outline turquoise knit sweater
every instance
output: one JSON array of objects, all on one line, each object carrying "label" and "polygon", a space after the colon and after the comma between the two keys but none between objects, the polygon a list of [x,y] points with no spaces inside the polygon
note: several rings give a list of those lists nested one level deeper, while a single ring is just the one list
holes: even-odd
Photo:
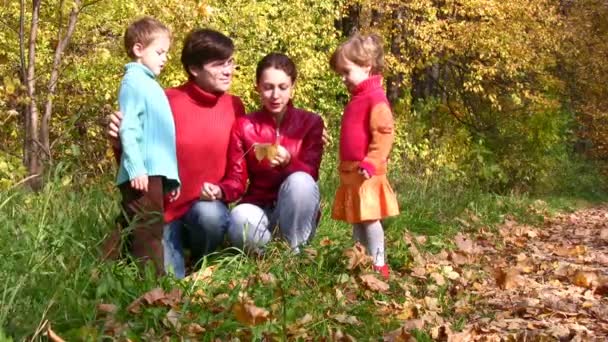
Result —
[{"label": "turquoise knit sweater", "polygon": [[120,166],[117,178],[117,184],[121,184],[142,175],[155,176],[164,176],[164,191],[169,191],[179,186],[175,141],[175,127],[170,106],[164,91],[155,79],[153,72],[142,64],[132,62],[125,65],[125,73],[119,91],[119,107],[124,116],[119,130],[122,147],[122,153]]}]

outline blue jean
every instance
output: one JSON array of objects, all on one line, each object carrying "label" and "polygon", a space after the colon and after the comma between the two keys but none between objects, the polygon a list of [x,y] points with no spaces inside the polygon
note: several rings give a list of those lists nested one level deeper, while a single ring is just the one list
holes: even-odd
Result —
[{"label": "blue jean", "polygon": [[231,210],[231,224],[228,230],[228,238],[233,246],[250,252],[259,253],[263,252],[263,248],[270,240],[277,224],[281,236],[295,252],[299,252],[299,247],[307,242],[314,236],[319,212],[320,196],[318,185],[310,175],[304,172],[295,172],[287,177],[280,186],[277,198],[276,206],[262,207],[248,203],[239,204]]},{"label": "blue jean", "polygon": [[190,249],[193,263],[200,261],[206,255],[213,252],[222,244],[226,232],[230,224],[230,217],[228,208],[222,201],[197,201],[191,207],[181,218],[166,224],[163,235],[164,258],[165,270],[169,273],[173,273],[176,278],[180,279],[185,277],[184,247]]}]

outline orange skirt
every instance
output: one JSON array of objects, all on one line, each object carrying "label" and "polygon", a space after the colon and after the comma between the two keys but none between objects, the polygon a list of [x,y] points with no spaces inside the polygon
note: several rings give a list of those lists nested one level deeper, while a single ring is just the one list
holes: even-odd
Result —
[{"label": "orange skirt", "polygon": [[340,166],[340,183],[335,196],[332,213],[332,218],[350,223],[359,223],[365,221],[373,221],[382,219],[386,217],[395,216],[399,214],[398,202],[394,193],[387,179],[386,174],[376,175],[366,180],[363,176],[358,173],[358,163],[348,162],[342,162]]}]

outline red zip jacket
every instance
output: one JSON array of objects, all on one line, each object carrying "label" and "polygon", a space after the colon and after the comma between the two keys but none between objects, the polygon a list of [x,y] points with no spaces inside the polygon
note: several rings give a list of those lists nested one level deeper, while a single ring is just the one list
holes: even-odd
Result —
[{"label": "red zip jacket", "polygon": [[[291,174],[298,171],[302,171],[308,173],[317,181],[323,150],[322,135],[324,126],[322,118],[316,114],[295,108],[290,103],[279,128],[277,125],[272,114],[264,110],[254,112],[237,120],[233,128],[229,152],[229,158],[233,161],[240,161],[241,167],[236,166],[228,170],[226,177],[235,180],[243,179],[247,176],[249,180],[249,185],[242,198],[240,203],[251,203],[261,206],[274,205],[277,197],[279,188],[283,181]],[[271,167],[267,159],[258,161],[255,155],[253,145],[257,143],[273,143],[278,139],[280,145],[287,149],[291,156],[290,163],[283,167]],[[238,182],[234,181],[234,190],[226,185],[222,186],[223,191],[233,193],[238,191]]]}]

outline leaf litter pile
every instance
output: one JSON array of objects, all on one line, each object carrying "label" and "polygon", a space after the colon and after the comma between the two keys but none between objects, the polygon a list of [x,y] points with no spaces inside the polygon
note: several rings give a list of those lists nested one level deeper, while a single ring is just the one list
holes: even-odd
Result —
[{"label": "leaf litter pile", "polygon": [[385,340],[396,341],[409,341],[411,328],[430,329],[433,339],[453,341],[608,341],[608,208],[595,208],[544,218],[544,224],[539,227],[523,225],[509,219],[498,228],[498,233],[490,233],[482,229],[474,235],[457,234],[454,239],[457,249],[426,257],[418,253],[413,238],[405,237],[410,242],[415,264],[410,272],[412,276],[424,279],[432,279],[438,287],[449,282],[447,291],[451,297],[453,314],[467,317],[459,332],[453,332],[453,320],[446,319],[450,315],[435,315],[442,310],[433,310],[433,297],[429,296],[417,304],[416,309],[423,308],[425,313],[407,321],[401,328],[385,336]]},{"label": "leaf litter pile", "polygon": [[[104,335],[128,341],[138,318],[148,310],[162,308],[163,312],[155,328],[149,328],[138,336],[155,340],[167,340],[179,336],[196,340],[220,327],[231,324],[230,332],[221,336],[243,340],[279,340],[352,341],[372,333],[365,329],[370,320],[352,307],[365,307],[383,330],[374,330],[374,337],[390,341],[415,341],[421,332],[434,340],[453,341],[608,341],[608,208],[594,208],[550,217],[544,214],[544,224],[535,227],[519,223],[509,218],[495,230],[482,228],[471,234],[459,233],[453,238],[455,249],[432,254],[421,251],[428,238],[404,233],[401,242],[407,246],[409,260],[400,268],[395,268],[388,282],[370,270],[370,260],[360,244],[338,252],[342,265],[334,273],[335,281],[324,284],[300,274],[301,287],[284,283],[276,267],[270,272],[271,261],[264,261],[259,269],[248,276],[216,281],[217,266],[207,267],[185,279],[182,288],[168,291],[156,288],[144,294],[122,309],[112,304],[99,304],[97,309]],[[317,250],[305,249],[304,257],[311,266],[331,248],[341,248],[327,238],[323,238]],[[286,302],[303,295],[307,287],[313,294],[313,299],[296,302],[295,314],[286,314]],[[319,336],[319,326],[324,326],[323,337]],[[58,336],[50,340],[60,341]]]}]

